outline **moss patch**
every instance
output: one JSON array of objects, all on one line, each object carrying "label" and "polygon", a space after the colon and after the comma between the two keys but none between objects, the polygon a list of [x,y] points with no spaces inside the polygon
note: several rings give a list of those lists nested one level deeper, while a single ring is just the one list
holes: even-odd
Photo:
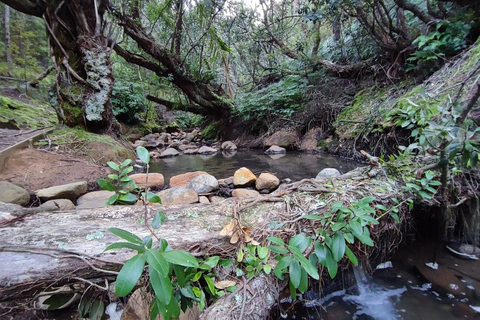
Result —
[{"label": "moss patch", "polygon": [[0,127],[15,127],[21,129],[35,129],[55,125],[58,123],[56,114],[53,108],[46,106],[36,106],[24,103],[4,96],[0,96]]},{"label": "moss patch", "polygon": [[39,141],[44,144],[49,143],[58,146],[59,151],[62,152],[74,153],[79,156],[83,156],[88,160],[95,163],[105,163],[109,161],[122,161],[128,158],[133,159],[135,158],[133,151],[111,137],[106,135],[101,135],[85,131],[83,129],[66,127],[54,131],[47,136],[48,140]]}]

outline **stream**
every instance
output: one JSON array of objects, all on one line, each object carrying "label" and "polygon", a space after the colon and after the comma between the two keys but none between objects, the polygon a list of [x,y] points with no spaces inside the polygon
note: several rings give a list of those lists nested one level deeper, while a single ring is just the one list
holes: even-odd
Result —
[{"label": "stream", "polygon": [[283,155],[265,155],[262,150],[247,150],[234,153],[220,153],[209,155],[181,155],[176,157],[159,159],[151,162],[150,171],[163,173],[165,181],[169,181],[170,177],[186,172],[197,171],[204,171],[214,176],[218,179],[227,178],[234,175],[235,171],[242,167],[247,167],[257,176],[263,172],[268,172],[274,174],[280,179],[290,178],[293,181],[298,181],[305,178],[314,178],[323,168],[337,168],[342,174],[354,169],[360,165],[358,162],[346,160],[338,157],[321,153],[313,154],[295,151],[290,151]]}]

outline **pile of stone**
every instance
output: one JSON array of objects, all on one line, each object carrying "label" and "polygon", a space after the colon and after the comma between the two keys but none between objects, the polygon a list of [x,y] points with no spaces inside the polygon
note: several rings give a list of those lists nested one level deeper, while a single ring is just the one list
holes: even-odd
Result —
[{"label": "pile of stone", "polygon": [[[218,179],[206,172],[202,171],[189,172],[171,177],[167,188],[163,174],[159,173],[149,173],[148,178],[148,186],[154,190],[161,190],[157,194],[161,199],[163,205],[189,204],[198,202],[206,204],[220,202],[227,197],[258,197],[273,192],[280,186],[281,182],[278,177],[266,171],[257,176],[248,168],[243,167],[235,171],[233,176],[223,179]],[[87,193],[88,187],[87,182],[83,181],[56,186],[35,191],[32,195],[22,187],[7,181],[0,181],[0,204],[7,203],[20,207],[28,205],[32,198],[39,199],[42,203],[35,212],[93,208],[106,206],[106,201],[115,193],[108,191],[95,191]],[[317,175],[316,179],[329,179],[341,174],[335,169],[328,168],[323,170]],[[129,175],[138,186],[147,187],[147,176],[143,173]],[[0,223],[14,219],[12,215],[2,211],[0,206]]]}]

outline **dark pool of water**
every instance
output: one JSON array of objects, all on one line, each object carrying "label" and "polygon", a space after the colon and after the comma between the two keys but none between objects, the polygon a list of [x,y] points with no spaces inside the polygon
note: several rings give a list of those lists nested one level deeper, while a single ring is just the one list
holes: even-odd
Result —
[{"label": "dark pool of water", "polygon": [[258,175],[263,172],[268,172],[274,174],[280,179],[289,178],[296,181],[306,178],[313,178],[323,169],[328,167],[338,169],[341,173],[345,173],[361,165],[358,162],[350,161],[333,156],[324,154],[309,154],[301,152],[288,152],[285,156],[278,155],[272,156],[266,155],[260,150],[250,150],[246,151],[240,151],[235,154],[219,153],[212,155],[182,155],[175,157],[156,160],[151,163],[150,172],[159,172],[163,174],[167,183],[172,176],[187,172],[196,171],[205,171],[219,179],[226,178],[234,175],[235,171],[242,167],[248,167],[254,174]]}]

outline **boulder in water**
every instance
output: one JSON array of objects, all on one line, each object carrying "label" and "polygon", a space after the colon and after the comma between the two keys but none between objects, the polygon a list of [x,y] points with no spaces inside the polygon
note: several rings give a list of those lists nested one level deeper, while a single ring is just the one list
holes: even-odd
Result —
[{"label": "boulder in water", "polygon": [[265,154],[270,155],[275,155],[286,154],[286,149],[282,147],[276,145],[272,145],[270,148],[265,151]]}]

